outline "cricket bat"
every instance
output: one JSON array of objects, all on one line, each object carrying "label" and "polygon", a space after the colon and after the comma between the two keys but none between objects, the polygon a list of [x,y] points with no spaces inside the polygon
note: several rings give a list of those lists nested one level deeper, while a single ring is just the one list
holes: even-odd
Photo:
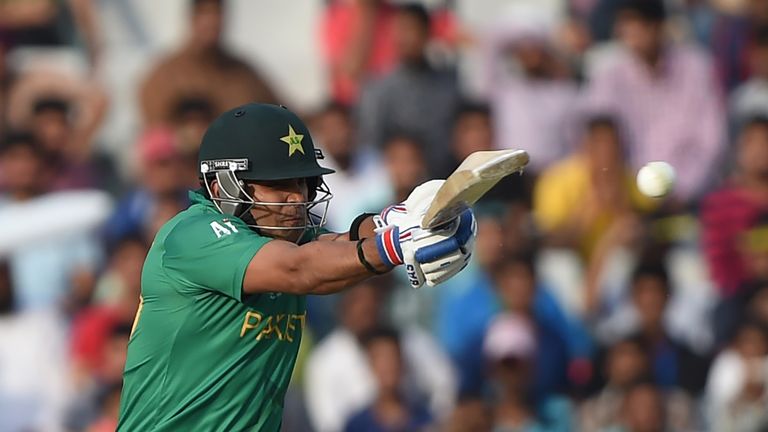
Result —
[{"label": "cricket bat", "polygon": [[496,151],[480,151],[470,154],[461,164],[446,180],[439,189],[421,221],[421,228],[428,229],[436,227],[453,219],[475,203],[487,192],[503,178],[515,172],[522,172],[529,161],[529,155],[523,150],[498,150]]}]

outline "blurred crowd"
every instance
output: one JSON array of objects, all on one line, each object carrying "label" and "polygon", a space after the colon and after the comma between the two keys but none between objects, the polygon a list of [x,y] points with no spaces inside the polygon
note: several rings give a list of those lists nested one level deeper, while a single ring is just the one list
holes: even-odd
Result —
[{"label": "blurred crowd", "polygon": [[[355,216],[403,200],[421,181],[447,176],[467,154],[480,150],[522,148],[532,156],[525,174],[504,180],[476,206],[479,228],[475,257],[466,271],[439,287],[412,290],[398,271],[337,295],[310,298],[301,351],[286,400],[284,431],[626,431],[768,431],[768,0],[312,0],[288,2],[235,0],[0,0],[0,431],[106,431],[115,429],[126,349],[139,297],[143,259],[159,226],[188,205],[187,191],[198,187],[196,152],[206,127],[220,112],[249,101],[281,103],[302,114],[325,157],[320,163],[337,171],[325,179],[335,196],[328,209],[328,228],[344,233]],[[657,200],[641,195],[633,181],[638,168],[655,159],[675,166],[678,181],[671,195]]]}]

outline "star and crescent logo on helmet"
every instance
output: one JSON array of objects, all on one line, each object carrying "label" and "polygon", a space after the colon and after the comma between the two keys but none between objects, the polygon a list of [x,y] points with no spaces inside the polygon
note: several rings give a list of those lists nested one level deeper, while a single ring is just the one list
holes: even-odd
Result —
[{"label": "star and crescent logo on helmet", "polygon": [[288,144],[288,156],[291,157],[294,153],[298,151],[303,155],[305,154],[304,149],[302,143],[304,136],[303,134],[297,134],[290,124],[288,127],[288,135],[280,138],[280,140]]}]

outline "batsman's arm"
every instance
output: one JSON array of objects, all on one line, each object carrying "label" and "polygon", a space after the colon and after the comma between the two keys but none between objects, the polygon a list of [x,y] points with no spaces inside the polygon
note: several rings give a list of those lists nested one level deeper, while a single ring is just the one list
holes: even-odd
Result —
[{"label": "batsman's arm", "polygon": [[350,227],[350,231],[343,233],[328,233],[318,236],[317,239],[323,241],[356,241],[362,238],[370,238],[376,235],[375,231],[376,226],[373,220],[375,213],[363,213],[354,220]]},{"label": "batsman's arm", "polygon": [[[246,270],[243,282],[243,291],[248,294],[254,294],[266,292],[280,292],[294,294],[331,294],[342,290],[374,275],[366,268],[358,257],[357,242],[349,241],[316,241],[299,246],[289,242],[278,240],[273,240],[264,245],[252,258]],[[382,273],[392,269],[390,265],[384,263],[379,253],[376,239],[369,238],[362,241],[361,248],[364,257],[376,271]]]}]

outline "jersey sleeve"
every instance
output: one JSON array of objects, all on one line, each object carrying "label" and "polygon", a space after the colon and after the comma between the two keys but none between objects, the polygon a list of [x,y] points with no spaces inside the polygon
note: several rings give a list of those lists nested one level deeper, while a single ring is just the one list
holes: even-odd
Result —
[{"label": "jersey sleeve", "polygon": [[205,221],[196,221],[192,224],[179,224],[166,237],[164,243],[163,266],[170,276],[178,280],[182,289],[215,291],[231,297],[239,301],[242,299],[242,284],[246,270],[251,260],[261,247],[271,240],[255,233],[238,218],[222,218]]}]

